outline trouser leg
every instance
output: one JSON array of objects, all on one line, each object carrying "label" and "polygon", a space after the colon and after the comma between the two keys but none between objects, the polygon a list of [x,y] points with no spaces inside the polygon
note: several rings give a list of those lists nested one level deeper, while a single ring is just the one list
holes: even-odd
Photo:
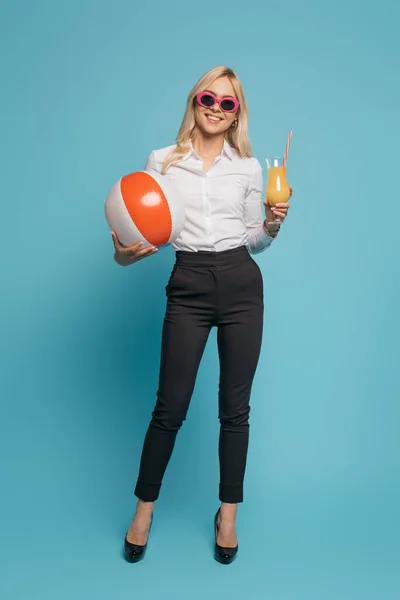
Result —
[{"label": "trouser leg", "polygon": [[222,502],[237,503],[243,501],[243,487],[249,439],[249,421],[251,389],[259,358],[261,347],[263,323],[263,298],[261,274],[256,264],[250,261],[220,275],[220,284],[225,298],[229,298],[225,305],[218,328],[218,345],[220,361],[219,406],[220,431],[219,444],[220,477],[219,498]]},{"label": "trouser leg", "polygon": [[[163,478],[173,450],[177,433],[186,417],[195,384],[199,366],[212,324],[211,313],[208,309],[209,285],[214,283],[209,273],[192,273],[179,268],[172,278],[172,283],[167,286],[169,296],[162,334],[161,359],[157,400],[145,438],[143,446],[137,482],[134,494],[144,501],[153,501],[158,498]],[[200,288],[202,293],[195,293]]]}]

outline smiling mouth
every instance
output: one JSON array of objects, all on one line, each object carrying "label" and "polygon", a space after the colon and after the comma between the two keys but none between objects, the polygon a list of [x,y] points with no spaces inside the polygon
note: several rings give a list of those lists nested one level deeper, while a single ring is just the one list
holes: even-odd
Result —
[{"label": "smiling mouth", "polygon": [[222,119],[218,117],[211,115],[207,114],[205,115],[209,122],[210,122],[214,124],[218,124]]}]

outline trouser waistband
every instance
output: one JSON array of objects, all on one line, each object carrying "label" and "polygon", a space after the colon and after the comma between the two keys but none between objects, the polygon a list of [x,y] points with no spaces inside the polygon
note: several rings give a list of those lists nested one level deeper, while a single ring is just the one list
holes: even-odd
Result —
[{"label": "trouser waistband", "polygon": [[222,251],[199,251],[195,252],[178,250],[176,253],[176,262],[180,265],[209,266],[226,265],[242,262],[251,259],[247,246],[240,246],[233,249]]}]

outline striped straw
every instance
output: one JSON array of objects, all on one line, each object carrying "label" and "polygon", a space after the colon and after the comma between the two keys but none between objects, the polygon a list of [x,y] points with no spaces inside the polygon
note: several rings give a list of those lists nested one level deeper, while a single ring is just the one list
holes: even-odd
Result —
[{"label": "striped straw", "polygon": [[288,134],[288,138],[287,140],[285,152],[283,164],[286,166],[288,155],[290,145],[292,134],[292,130],[290,130]]}]

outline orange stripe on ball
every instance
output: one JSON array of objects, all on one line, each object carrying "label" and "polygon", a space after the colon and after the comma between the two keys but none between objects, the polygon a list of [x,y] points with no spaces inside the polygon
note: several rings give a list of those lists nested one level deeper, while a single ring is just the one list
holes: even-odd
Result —
[{"label": "orange stripe on ball", "polygon": [[121,178],[121,194],[128,212],[133,221],[140,232],[152,245],[157,246],[167,243],[170,237],[172,229],[172,220],[170,210],[167,199],[161,187],[148,173],[142,172],[135,172]]}]

